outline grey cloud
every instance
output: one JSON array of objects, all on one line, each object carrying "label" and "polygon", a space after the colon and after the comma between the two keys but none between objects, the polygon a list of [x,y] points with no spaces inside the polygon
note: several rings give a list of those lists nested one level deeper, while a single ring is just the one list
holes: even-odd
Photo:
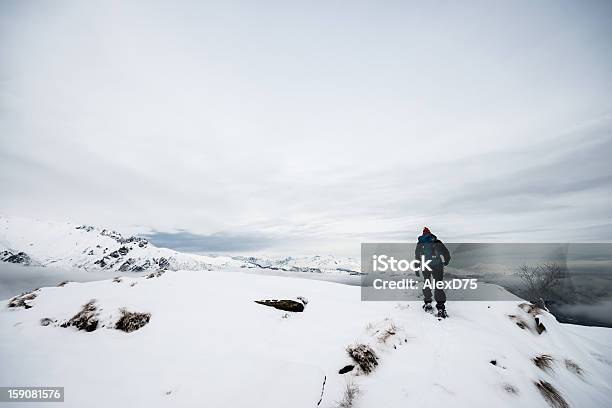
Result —
[{"label": "grey cloud", "polygon": [[[363,240],[413,240],[424,224],[446,237],[568,239],[571,233],[585,239],[610,236],[606,230],[589,227],[608,223],[611,191],[609,116],[601,126],[584,125],[609,113],[612,78],[612,43],[600,39],[612,37],[610,2],[555,7],[554,2],[494,4],[480,1],[471,12],[459,4],[412,6],[405,2],[383,9],[365,4],[341,11],[318,5],[250,6],[246,3],[181,2],[171,9],[149,2],[120,3],[111,8],[86,2],[67,3],[58,0],[43,7],[25,1],[0,4],[0,147],[1,213],[12,215],[80,221],[119,229],[136,223],[158,231],[185,231],[185,235],[159,236],[171,245],[200,249],[284,247],[290,253],[312,248],[354,256]],[[189,237],[186,231],[231,231],[236,233]]]},{"label": "grey cloud", "polygon": [[275,244],[276,238],[272,238],[257,234],[231,234],[227,233],[201,234],[196,234],[183,230],[173,232],[168,232],[154,231],[148,234],[141,234],[155,245],[181,251],[201,253],[230,252],[244,252],[257,251],[269,248]]},{"label": "grey cloud", "polygon": [[[612,182],[612,169],[607,162],[612,155],[612,127],[606,122],[605,133],[592,140],[593,133],[589,131],[571,137],[572,146],[568,149],[567,140],[551,141],[545,146],[541,145],[532,148],[528,155],[524,155],[523,159],[515,162],[515,166],[526,167],[497,177],[484,174],[486,180],[479,182],[466,184],[462,190],[462,194],[450,198],[442,205],[446,208],[478,204],[482,206],[491,205],[493,209],[500,207],[505,210],[522,211],[532,211],[536,209],[561,209],[565,207],[549,201],[548,199],[576,192],[599,189],[611,190]],[[489,168],[495,166],[495,157],[480,156],[473,159],[485,162]],[[548,157],[550,153],[559,151],[556,143],[565,144],[561,153],[552,158]],[[509,205],[503,206],[510,200]]]}]

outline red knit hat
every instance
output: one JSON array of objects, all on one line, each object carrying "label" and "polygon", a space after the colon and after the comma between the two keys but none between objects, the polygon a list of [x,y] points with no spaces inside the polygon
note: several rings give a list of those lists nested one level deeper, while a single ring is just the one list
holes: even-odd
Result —
[{"label": "red knit hat", "polygon": [[422,233],[423,235],[430,234],[431,234],[431,232],[428,227],[424,227]]}]

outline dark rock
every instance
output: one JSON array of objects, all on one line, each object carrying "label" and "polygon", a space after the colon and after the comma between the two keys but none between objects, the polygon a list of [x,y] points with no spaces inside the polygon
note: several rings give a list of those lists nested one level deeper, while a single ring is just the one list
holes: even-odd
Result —
[{"label": "dark rock", "polygon": [[28,265],[32,263],[31,258],[24,252],[13,253],[10,251],[3,251],[0,255],[0,259],[6,262],[17,264],[23,264]]},{"label": "dark rock", "polygon": [[152,273],[146,276],[146,279],[157,278],[162,276],[165,272],[164,270],[159,270],[157,271]]},{"label": "dark rock", "polygon": [[294,312],[304,312],[304,303],[292,300],[282,299],[284,300],[256,300],[255,303],[275,308],[280,310]]},{"label": "dark rock", "polygon": [[135,259],[131,258],[129,258],[120,266],[118,270],[124,272],[130,269],[133,265],[135,263]]},{"label": "dark rock", "polygon": [[154,259],[154,262],[156,262],[159,268],[164,270],[169,268],[170,264],[168,260],[166,258],[162,257],[158,258],[160,259]]},{"label": "dark rock", "polygon": [[137,272],[141,272],[146,270],[149,269],[149,268],[151,264],[149,260],[147,260],[141,265],[137,265],[132,268],[132,271]]},{"label": "dark rock", "polygon": [[105,268],[108,265],[106,261],[107,257],[104,257],[94,262],[94,264],[96,264],[100,266],[101,268]]},{"label": "dark rock", "polygon": [[339,370],[339,374],[344,374],[349,372],[353,370],[355,366],[353,365],[346,365],[346,366],[342,368]]},{"label": "dark rock", "polygon": [[546,328],[543,323],[542,324],[540,320],[537,316],[535,319],[536,326],[536,330],[538,334],[542,334],[545,330],[546,332]]},{"label": "dark rock", "polygon": [[118,249],[118,251],[121,256],[125,256],[129,251],[130,249],[124,246],[122,246],[122,247]]},{"label": "dark rock", "polygon": [[53,320],[49,318],[42,318],[40,321],[41,326],[48,326],[53,323]]}]

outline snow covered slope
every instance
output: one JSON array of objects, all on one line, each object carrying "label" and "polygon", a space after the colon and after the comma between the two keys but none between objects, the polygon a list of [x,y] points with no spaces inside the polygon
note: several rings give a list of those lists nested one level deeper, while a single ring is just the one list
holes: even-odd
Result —
[{"label": "snow covered slope", "polygon": [[26,258],[25,264],[90,269],[104,269],[136,272],[161,269],[178,270],[206,270],[221,266],[239,266],[243,263],[227,257],[212,257],[181,253],[169,249],[156,247],[145,239],[133,236],[125,237],[118,232],[86,225],[32,220],[18,217],[0,217],[0,260],[11,262]]},{"label": "snow covered slope", "polygon": [[[0,304],[0,384],[65,386],[67,407],[315,407],[337,407],[351,399],[354,408],[433,407],[546,407],[550,406],[583,408],[612,407],[612,330],[559,324],[552,315],[515,302],[448,302],[449,319],[441,321],[422,311],[419,302],[361,302],[359,288],[327,282],[240,273],[179,271],[169,272],[154,278],[132,277],[39,289],[12,309]],[[358,366],[341,375],[338,370],[356,364],[347,354],[347,345],[375,352],[378,365],[368,374]],[[99,321],[94,332],[77,331],[76,327],[60,327],[94,298],[92,318]],[[115,330],[123,309],[150,314],[150,323],[131,333]],[[253,302],[262,299],[298,299],[299,295],[308,300],[303,313],[285,312]]]}]

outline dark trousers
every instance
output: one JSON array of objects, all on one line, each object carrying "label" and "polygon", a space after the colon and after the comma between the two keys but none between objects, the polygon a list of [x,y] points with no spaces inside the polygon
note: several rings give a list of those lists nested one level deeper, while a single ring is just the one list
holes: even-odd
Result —
[{"label": "dark trousers", "polygon": [[[432,276],[437,281],[443,281],[443,266],[441,265],[437,267],[432,267],[432,271],[422,271],[425,280],[429,280]],[[444,290],[435,288],[434,291],[434,298],[436,302],[436,307],[439,309],[444,309],[445,307],[446,295]],[[427,288],[423,288],[424,301],[428,303],[432,302],[432,291],[428,286]]]}]

